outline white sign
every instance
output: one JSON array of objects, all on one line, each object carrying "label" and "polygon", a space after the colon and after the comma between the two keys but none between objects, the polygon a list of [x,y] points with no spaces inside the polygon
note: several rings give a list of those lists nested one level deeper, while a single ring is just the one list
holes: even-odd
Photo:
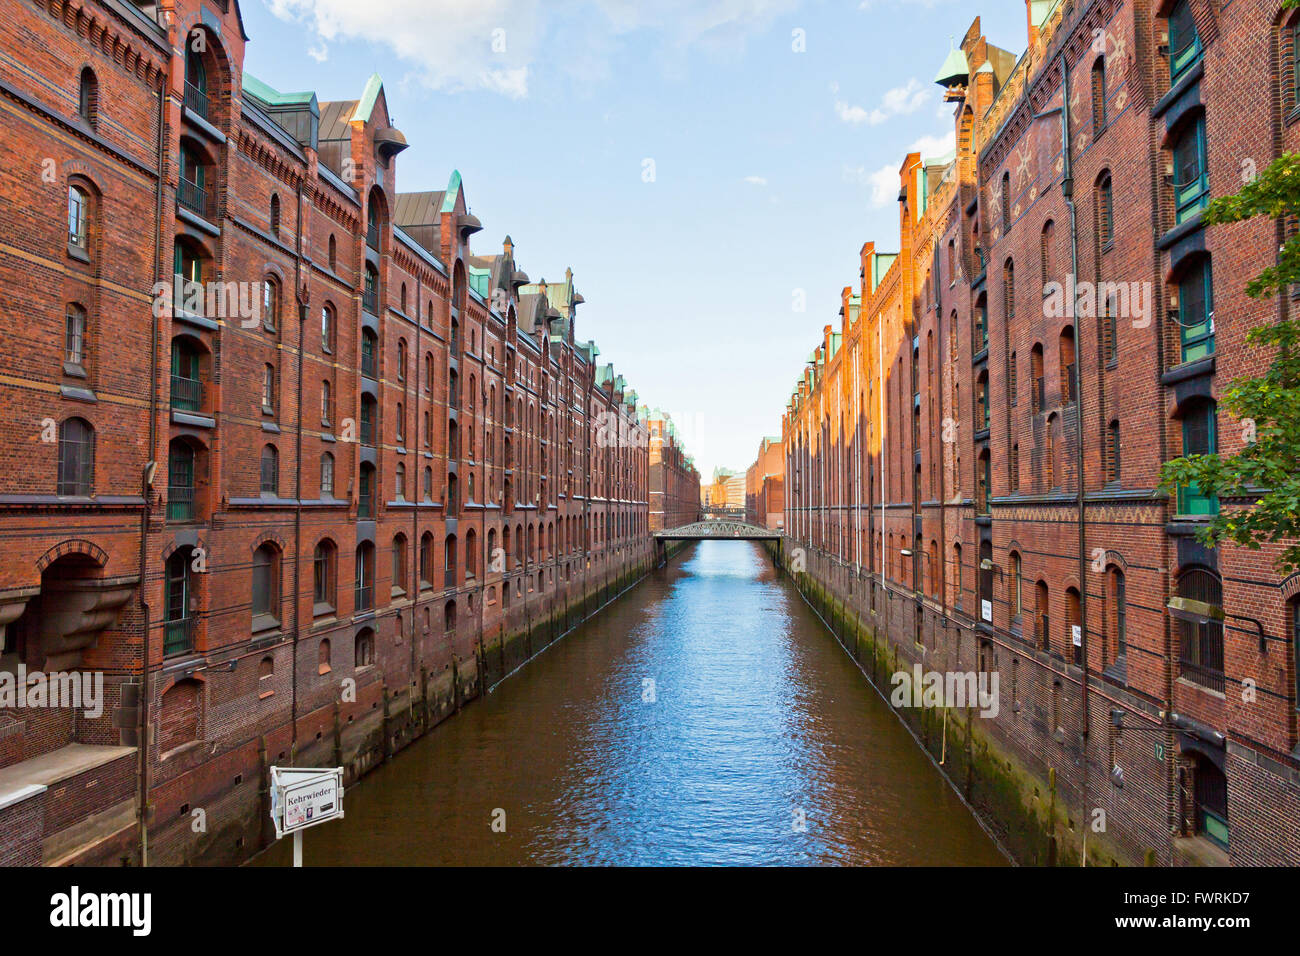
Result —
[{"label": "white sign", "polygon": [[343,768],[326,769],[279,768],[271,767],[271,815],[275,824],[278,838],[344,816],[342,804],[343,792]]},{"label": "white sign", "polygon": [[993,617],[992,604],[990,600],[981,600],[981,613],[983,621],[992,621]]},{"label": "white sign", "polygon": [[1072,638],[1074,646],[1082,646],[1082,641],[1081,626],[1076,624],[1077,625],[1072,625]]}]

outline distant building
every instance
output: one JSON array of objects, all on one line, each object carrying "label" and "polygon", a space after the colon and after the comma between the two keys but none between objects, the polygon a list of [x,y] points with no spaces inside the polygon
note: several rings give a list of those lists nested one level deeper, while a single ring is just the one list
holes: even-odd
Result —
[{"label": "distant building", "polygon": [[745,512],[746,522],[771,529],[782,529],[784,525],[784,501],[783,497],[784,457],[782,441],[779,437],[764,437],[761,442],[756,460],[747,470],[745,478]]}]

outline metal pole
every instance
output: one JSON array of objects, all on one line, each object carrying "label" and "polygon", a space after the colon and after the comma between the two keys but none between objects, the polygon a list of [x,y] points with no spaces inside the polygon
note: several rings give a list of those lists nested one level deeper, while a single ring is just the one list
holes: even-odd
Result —
[{"label": "metal pole", "polygon": [[293,865],[296,869],[302,867],[303,843],[302,841],[303,833],[300,829],[293,834]]}]

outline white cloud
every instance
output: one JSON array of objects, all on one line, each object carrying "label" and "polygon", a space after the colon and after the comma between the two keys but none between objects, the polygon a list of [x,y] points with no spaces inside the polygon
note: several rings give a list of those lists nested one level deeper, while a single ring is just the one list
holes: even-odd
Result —
[{"label": "white cloud", "polygon": [[800,0],[662,0],[652,5],[632,0],[576,0],[564,5],[534,0],[324,0],[266,0],[275,17],[307,25],[319,43],[308,52],[325,51],[325,42],[358,41],[382,45],[415,67],[415,72],[428,87],[447,90],[485,90],[516,98],[527,97],[532,79],[547,54],[555,68],[579,79],[604,79],[618,51],[618,37],[637,30],[654,31],[670,47],[698,46],[712,50],[733,50],[742,47],[747,36],[796,6]]},{"label": "white cloud", "polygon": [[757,186],[768,186],[768,180],[764,177],[754,175],[743,177],[743,182]]},{"label": "white cloud", "polygon": [[[854,125],[878,125],[895,116],[906,115],[916,112],[931,100],[932,92],[913,77],[904,85],[886,91],[879,105],[869,110],[860,106],[853,105],[838,97],[835,102],[835,111],[841,121]],[[832,94],[838,94],[838,84],[832,83],[831,88]]]},{"label": "white cloud", "polygon": [[847,165],[842,168],[844,181],[870,187],[870,204],[875,207],[884,207],[897,200],[900,183],[899,171],[904,157],[909,153],[918,152],[923,159],[941,157],[955,148],[955,131],[939,135],[924,135],[900,151],[898,162],[883,166],[871,172],[863,166],[852,167]]},{"label": "white cloud", "polygon": [[899,165],[887,165],[867,175],[866,180],[871,188],[871,205],[877,207],[884,207],[897,198],[899,187]]}]

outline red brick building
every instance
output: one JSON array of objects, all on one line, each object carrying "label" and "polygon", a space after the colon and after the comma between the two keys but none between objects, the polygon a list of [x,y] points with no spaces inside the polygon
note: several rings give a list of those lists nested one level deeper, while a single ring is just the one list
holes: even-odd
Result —
[{"label": "red brick building", "polygon": [[[1184,453],[1239,450],[1248,432],[1217,403],[1226,382],[1263,372],[1269,357],[1244,345],[1246,331],[1296,307],[1289,295],[1262,302],[1245,296],[1245,282],[1275,257],[1285,224],[1262,221],[1206,227],[1202,214],[1209,197],[1237,192],[1248,172],[1297,147],[1296,18],[1273,0],[1055,3],[1029,1],[1027,51],[1018,58],[986,41],[976,20],[935,78],[954,107],[956,154],[932,159],[910,153],[900,168],[898,252],[863,246],[860,289],[844,289],[840,325],[825,330],[785,415],[787,561],[881,679],[916,662],[936,671],[994,671],[1000,676],[1001,708],[993,718],[945,717],[947,768],[1022,859],[1245,864],[1300,862],[1300,772],[1295,648],[1300,621],[1300,578],[1281,579],[1272,563],[1281,549],[1203,548],[1193,534],[1208,515],[1248,503],[1157,489],[1161,464]],[[937,748],[926,714],[908,713]]]},{"label": "red brick building", "polygon": [[783,488],[784,460],[784,449],[780,438],[766,437],[761,441],[755,462],[746,470],[746,489],[745,520],[750,524],[775,530],[781,529],[784,521],[784,492]]},{"label": "red brick building", "polygon": [[682,527],[700,519],[700,476],[690,456],[686,453],[672,417],[657,409],[648,414],[649,450],[650,530],[657,531]]},{"label": "red brick building", "polygon": [[399,192],[397,175],[407,140],[390,122],[382,82],[372,76],[355,102],[276,92],[243,70],[245,36],[236,0],[21,2],[13,6],[0,60],[0,200],[10,227],[0,246],[0,286],[4,300],[0,496],[0,678],[38,671],[104,675],[102,714],[71,706],[0,708],[0,862],[138,862],[147,827],[148,862],[236,861],[269,839],[265,784],[270,764],[346,766],[352,778],[399,749],[633,581],[652,561],[647,420],[623,379],[574,333],[580,296],[569,271],[562,282],[529,281],[508,237],[497,255],[473,255],[469,238],[480,230],[458,172],[441,191]]}]

